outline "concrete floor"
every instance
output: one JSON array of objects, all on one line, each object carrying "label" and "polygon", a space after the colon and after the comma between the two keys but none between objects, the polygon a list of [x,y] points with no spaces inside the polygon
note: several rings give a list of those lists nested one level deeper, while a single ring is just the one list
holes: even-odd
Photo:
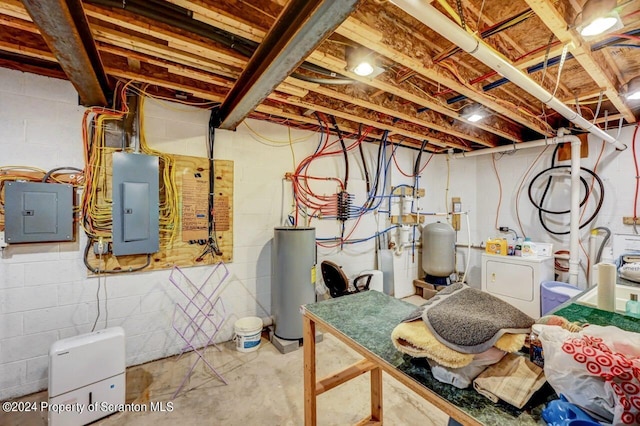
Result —
[{"label": "concrete floor", "polygon": [[[151,425],[158,426],[169,425],[278,426],[303,424],[303,349],[283,355],[264,338],[260,347],[256,352],[242,353],[235,350],[232,342],[221,344],[221,353],[211,346],[206,352],[206,358],[230,383],[225,385],[200,362],[184,388],[173,401],[173,412],[123,412],[112,415],[94,424],[99,425]],[[129,368],[127,372],[127,403],[169,402],[194,359],[194,353],[180,357],[172,357]],[[318,397],[318,425],[343,425],[354,424],[369,413],[369,375],[365,374]],[[446,425],[449,417],[414,394],[392,378],[383,374],[384,421],[386,425]],[[317,345],[317,376],[322,377],[359,360],[360,356],[331,335],[325,333],[322,342]],[[46,426],[46,413],[39,412],[18,414],[0,413],[0,426]],[[45,391],[18,399],[22,401],[45,401],[47,396]],[[414,301],[418,305],[422,299]]]}]

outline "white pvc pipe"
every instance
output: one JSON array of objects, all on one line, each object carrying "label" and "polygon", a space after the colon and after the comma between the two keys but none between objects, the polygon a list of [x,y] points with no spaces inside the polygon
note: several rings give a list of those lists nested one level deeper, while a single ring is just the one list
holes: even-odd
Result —
[{"label": "white pvc pipe", "polygon": [[575,136],[567,136],[573,139],[571,142],[571,188],[570,211],[570,240],[569,279],[569,283],[583,289],[587,289],[587,285],[578,286],[578,277],[580,260],[579,259],[579,232],[580,210],[580,182],[581,142],[579,138]]},{"label": "white pvc pipe", "polygon": [[561,143],[571,143],[571,187],[570,210],[570,236],[569,279],[569,283],[578,286],[579,258],[579,230],[580,202],[579,198],[580,186],[580,151],[581,141],[576,135],[563,135],[564,130],[560,129],[557,137],[556,137],[492,148],[483,149],[467,152],[453,154],[452,158],[461,158],[530,148]]},{"label": "white pvc pipe", "polygon": [[409,14],[434,30],[444,37],[494,70],[522,89],[526,91],[576,125],[588,131],[598,138],[613,144],[618,150],[625,150],[626,146],[604,131],[581,116],[575,111],[538,84],[527,75],[515,67],[503,56],[488,45],[463,29],[448,18],[426,0],[392,0],[392,2]]}]

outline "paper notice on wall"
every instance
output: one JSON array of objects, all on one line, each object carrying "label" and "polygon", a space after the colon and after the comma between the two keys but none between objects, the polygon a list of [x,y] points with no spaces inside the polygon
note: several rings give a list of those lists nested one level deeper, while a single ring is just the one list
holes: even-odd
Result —
[{"label": "paper notice on wall", "polygon": [[182,241],[187,242],[193,240],[206,240],[208,237],[208,203],[209,171],[198,171],[194,173],[189,172],[183,173],[182,180]]},{"label": "paper notice on wall", "polygon": [[614,260],[617,260],[622,254],[627,253],[640,253],[640,235],[630,234],[613,234],[613,240],[612,245]]}]

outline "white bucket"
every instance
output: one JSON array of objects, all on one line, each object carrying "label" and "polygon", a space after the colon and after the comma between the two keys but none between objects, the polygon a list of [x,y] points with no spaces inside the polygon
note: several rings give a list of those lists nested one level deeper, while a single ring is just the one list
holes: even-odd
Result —
[{"label": "white bucket", "polygon": [[262,318],[257,317],[245,317],[236,321],[234,325],[234,329],[236,345],[236,349],[240,352],[251,352],[256,350],[259,348],[261,341],[261,334],[263,326]]}]

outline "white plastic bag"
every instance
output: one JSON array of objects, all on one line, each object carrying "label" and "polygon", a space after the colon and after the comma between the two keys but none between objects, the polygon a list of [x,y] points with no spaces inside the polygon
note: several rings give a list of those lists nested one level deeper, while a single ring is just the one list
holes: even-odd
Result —
[{"label": "white plastic bag", "polygon": [[547,380],[557,393],[565,395],[568,401],[613,424],[640,424],[640,334],[628,332],[613,326],[604,327],[591,325],[576,333],[572,333],[559,327],[545,326],[539,336],[544,352],[544,371]]}]

